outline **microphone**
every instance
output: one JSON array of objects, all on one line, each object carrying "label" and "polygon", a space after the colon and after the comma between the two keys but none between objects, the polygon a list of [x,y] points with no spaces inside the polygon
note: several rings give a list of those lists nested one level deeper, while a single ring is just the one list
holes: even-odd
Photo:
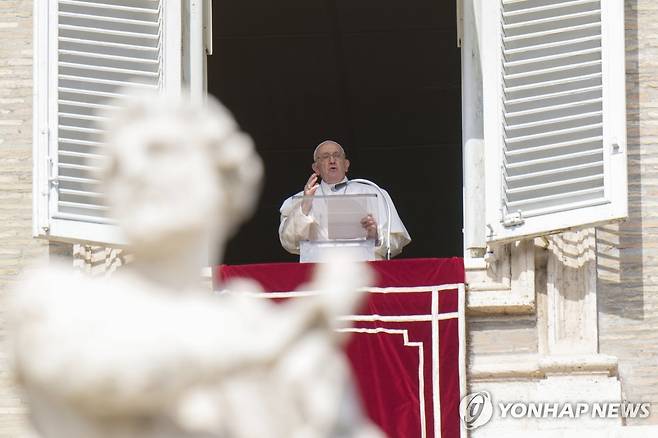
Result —
[{"label": "microphone", "polygon": [[381,196],[386,206],[387,217],[386,238],[385,240],[387,252],[386,253],[386,257],[389,261],[391,257],[391,247],[390,243],[391,229],[391,207],[388,200],[384,194],[382,189],[375,183],[369,180],[363,179],[354,179],[343,182],[334,185],[331,190],[334,192],[341,190],[351,183],[354,182],[362,183],[371,186],[377,190]]},{"label": "microphone", "polygon": [[334,185],[331,189],[331,191],[336,192],[341,190],[346,187],[349,183],[349,181],[345,181]]}]

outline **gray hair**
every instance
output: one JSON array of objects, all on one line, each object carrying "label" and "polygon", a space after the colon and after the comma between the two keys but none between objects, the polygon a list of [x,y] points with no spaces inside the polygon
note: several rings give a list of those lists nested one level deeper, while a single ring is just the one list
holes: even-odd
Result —
[{"label": "gray hair", "polygon": [[338,143],[332,140],[326,140],[317,145],[313,153],[313,157],[314,161],[317,161],[318,157],[318,152],[319,150],[323,145],[331,143],[337,145],[345,158],[346,154],[344,148]]}]

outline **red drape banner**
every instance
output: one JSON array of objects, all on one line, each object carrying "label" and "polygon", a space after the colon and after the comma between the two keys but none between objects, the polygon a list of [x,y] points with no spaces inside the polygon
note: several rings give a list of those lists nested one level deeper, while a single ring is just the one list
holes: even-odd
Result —
[{"label": "red drape banner", "polygon": [[[370,417],[391,438],[437,437],[456,438],[460,436],[459,404],[460,398],[459,335],[459,289],[463,291],[464,277],[463,259],[459,258],[444,259],[406,259],[369,262],[376,274],[376,282],[358,313],[353,317],[355,324],[350,330],[353,334],[346,348],[365,409]],[[215,287],[220,290],[224,281],[239,277],[249,278],[259,282],[266,292],[291,292],[311,279],[315,264],[275,263],[246,265],[220,265],[215,271]]]}]

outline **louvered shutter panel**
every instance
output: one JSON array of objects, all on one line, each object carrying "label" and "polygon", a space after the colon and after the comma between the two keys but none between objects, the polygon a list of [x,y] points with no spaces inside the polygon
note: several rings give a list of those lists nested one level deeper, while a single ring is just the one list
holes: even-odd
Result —
[{"label": "louvered shutter panel", "polygon": [[40,218],[35,234],[59,239],[114,244],[125,243],[108,212],[99,182],[94,177],[94,169],[99,166],[104,154],[103,133],[99,124],[103,110],[119,107],[130,90],[145,89],[177,92],[180,88],[180,6],[164,0],[51,0],[42,10],[43,15],[48,10],[48,42],[41,41],[41,53],[47,53],[49,72],[46,85],[41,84],[39,91],[47,93],[49,104],[47,119],[48,130],[46,175],[47,179],[38,196],[48,195],[48,203],[40,208],[47,209],[47,220]]},{"label": "louvered shutter panel", "polygon": [[488,241],[504,241],[621,219],[627,215],[623,0],[496,0],[489,3],[491,16],[483,16],[488,22],[488,56],[483,67],[485,72],[485,125],[487,220]]}]

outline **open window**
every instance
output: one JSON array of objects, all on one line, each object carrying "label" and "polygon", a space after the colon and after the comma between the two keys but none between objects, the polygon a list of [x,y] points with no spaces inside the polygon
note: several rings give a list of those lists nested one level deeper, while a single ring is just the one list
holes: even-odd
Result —
[{"label": "open window", "polygon": [[189,31],[202,20],[192,20],[194,10],[199,17],[198,6],[189,6],[181,10],[181,2],[158,0],[49,0],[35,2],[34,21],[35,68],[34,133],[33,232],[35,236],[66,241],[119,245],[125,243],[117,227],[107,213],[107,208],[94,173],[103,157],[102,131],[96,124],[102,120],[101,112],[113,105],[121,105],[122,91],[130,88],[158,90],[169,93],[179,93],[185,81],[184,74],[192,75],[201,67],[193,64],[203,62],[200,56],[185,56],[188,65],[183,69],[185,47],[190,47]]},{"label": "open window", "polygon": [[624,13],[622,0],[463,0],[463,103],[465,222],[465,262],[469,287],[469,309],[484,312],[526,313],[535,311],[535,251],[533,237],[623,219],[627,212],[624,45]]},{"label": "open window", "polygon": [[622,219],[627,216],[624,38],[623,0],[536,0],[516,1],[482,1],[482,59],[486,203],[486,238],[489,243],[509,241]]},{"label": "open window", "polygon": [[280,218],[279,209],[286,198],[300,191],[311,174],[312,151],[322,140],[333,139],[343,145],[351,162],[348,178],[370,178],[388,191],[412,239],[399,258],[458,256],[462,254],[462,179],[460,50],[456,43],[456,2],[439,2],[432,0],[278,0],[214,0],[214,49],[208,65],[208,93],[216,96],[232,111],[241,127],[252,136],[266,166],[264,188],[255,214],[230,242],[224,255],[224,262],[228,264],[297,261],[299,256],[288,253],[282,248],[277,234]]}]

